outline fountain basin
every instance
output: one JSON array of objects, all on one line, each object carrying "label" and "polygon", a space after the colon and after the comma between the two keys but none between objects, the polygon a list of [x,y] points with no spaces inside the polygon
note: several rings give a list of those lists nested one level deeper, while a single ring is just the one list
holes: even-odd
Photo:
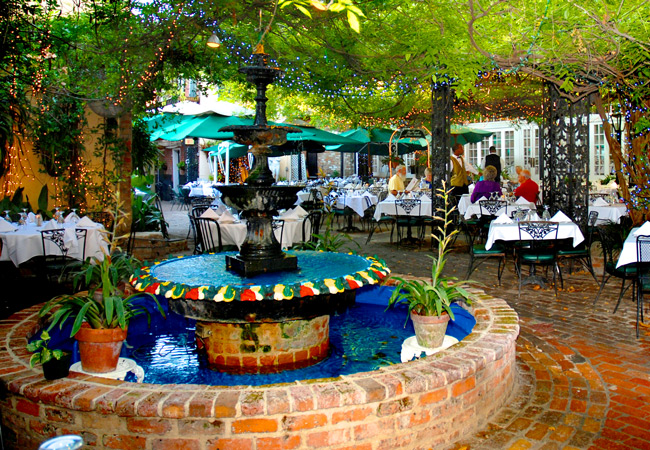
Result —
[{"label": "fountain basin", "polygon": [[[378,259],[338,253],[306,251],[289,251],[288,255],[300,261],[300,270],[284,273],[273,272],[251,277],[243,277],[227,270],[225,263],[232,254],[228,253],[191,256],[171,259],[143,267],[132,277],[131,282],[136,289],[169,298],[170,310],[197,321],[196,336],[198,348],[206,352],[211,368],[232,373],[273,373],[315,364],[327,357],[329,350],[329,315],[354,303],[356,289],[364,285],[377,283],[389,273],[388,268]],[[323,267],[328,267],[328,277],[323,276]]]},{"label": "fountain basin", "polygon": [[516,313],[505,301],[483,294],[475,304],[474,314],[478,321],[472,333],[459,344],[433,356],[372,371],[337,377],[261,386],[152,385],[117,381],[73,372],[68,378],[45,382],[40,366],[31,369],[25,340],[39,329],[38,311],[42,305],[31,307],[0,323],[0,338],[6,351],[0,361],[0,383],[4,393],[0,403],[5,449],[37,448],[39,443],[52,436],[72,433],[83,436],[86,444],[98,449],[121,448],[288,448],[342,448],[354,446],[361,448],[446,448],[453,442],[469,437],[484,426],[517,388],[515,364],[515,342],[519,329]]}]

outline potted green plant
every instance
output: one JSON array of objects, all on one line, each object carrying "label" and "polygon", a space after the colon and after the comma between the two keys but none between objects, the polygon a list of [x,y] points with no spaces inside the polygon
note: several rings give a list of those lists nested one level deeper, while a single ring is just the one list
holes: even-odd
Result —
[{"label": "potted green plant", "polygon": [[185,171],[186,169],[186,162],[182,160],[177,163],[177,167],[179,170],[180,171]]},{"label": "potted green plant", "polygon": [[448,277],[441,275],[445,266],[449,246],[458,230],[447,232],[451,224],[450,216],[456,207],[449,208],[449,196],[451,191],[446,191],[443,181],[443,186],[436,195],[443,200],[444,208],[437,210],[443,213],[443,217],[434,216],[434,219],[441,221],[441,225],[437,227],[437,233],[433,233],[431,237],[438,241],[438,249],[437,256],[432,256],[431,280],[408,280],[398,277],[393,277],[397,282],[393,293],[389,300],[388,307],[402,303],[407,305],[409,316],[413,322],[418,344],[423,347],[430,348],[436,348],[442,345],[449,320],[455,317],[450,305],[456,302],[463,302],[469,306],[474,295],[465,288],[479,284],[469,280],[459,280],[455,277]]},{"label": "potted green plant", "polygon": [[[149,323],[149,308],[136,300],[143,294],[127,294],[125,282],[132,273],[137,260],[120,252],[115,243],[115,239],[110,239],[110,250],[101,258],[90,258],[75,277],[75,288],[83,281],[88,290],[81,292],[54,297],[43,306],[39,313],[41,317],[48,317],[49,325],[45,330],[49,331],[57,325],[61,328],[68,321],[72,321],[70,336],[75,338],[79,344],[81,364],[84,371],[100,373],[114,371],[117,365],[123,342],[126,338],[129,322],[133,317],[145,314]],[[165,313],[155,296],[151,294],[144,294],[151,299],[158,312],[164,317]],[[114,229],[110,234],[115,237]],[[115,217],[121,217],[117,211]],[[115,223],[114,228],[119,225]]]},{"label": "potted green plant", "polygon": [[[120,287],[119,271],[113,265],[111,255],[106,255],[94,273],[99,273],[100,282],[87,291],[57,296],[45,304],[39,314],[44,317],[51,313],[48,331],[57,325],[61,328],[67,320],[73,320],[70,336],[78,341],[82,368],[86,371],[99,373],[112,371],[116,368],[123,342],[126,338],[129,320],[141,314],[146,314],[149,321],[149,308],[134,301],[143,294],[126,295]],[[153,294],[144,294],[152,300],[160,314],[165,316],[163,309]]]},{"label": "potted green plant", "polygon": [[33,340],[27,344],[27,350],[33,353],[30,359],[30,366],[33,367],[38,363],[42,364],[45,379],[50,380],[54,380],[68,376],[71,359],[71,353],[58,349],[51,349],[49,346],[51,337],[47,331],[43,330],[38,338]]}]

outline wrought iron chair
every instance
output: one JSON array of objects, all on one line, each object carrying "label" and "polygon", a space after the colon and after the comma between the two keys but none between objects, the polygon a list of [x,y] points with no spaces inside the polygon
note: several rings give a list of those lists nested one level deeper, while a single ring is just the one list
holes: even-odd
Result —
[{"label": "wrought iron chair", "polygon": [[479,222],[481,229],[481,237],[485,242],[489,230],[490,222],[496,218],[499,211],[503,208],[507,212],[507,201],[503,200],[479,200],[480,215]]},{"label": "wrought iron chair", "polygon": [[[617,226],[607,225],[597,226],[597,229],[601,244],[604,262],[603,263],[604,268],[603,275],[599,291],[593,303],[595,305],[601,294],[607,281],[613,276],[621,279],[621,288],[614,311],[616,312],[620,304],[622,298],[626,290],[631,286],[635,289],[637,276],[637,264],[629,264],[617,268],[616,265],[625,240],[622,228]],[[632,281],[626,285],[626,281]]]},{"label": "wrought iron chair", "polygon": [[636,326],[636,337],[639,338],[639,323],[644,321],[643,315],[644,313],[643,309],[644,293],[650,292],[650,236],[642,235],[636,237],[637,265],[637,297]]},{"label": "wrought iron chair", "polygon": [[216,252],[223,252],[222,238],[220,226],[217,220],[210,218],[194,217],[190,216],[190,220],[194,222],[194,226],[196,230],[199,247],[197,253],[202,254]]},{"label": "wrought iron chair", "polygon": [[[50,279],[54,275],[59,280],[64,280],[75,270],[80,268],[83,263],[85,256],[87,229],[75,229],[74,232],[77,243],[80,248],[81,259],[71,258],[69,254],[73,244],[66,241],[65,235],[66,229],[41,230],[41,236],[43,255],[41,263],[41,269],[45,278]],[[54,247],[50,244],[54,244]]]},{"label": "wrought iron chair", "polygon": [[272,222],[272,227],[275,234],[279,229],[279,239],[277,235],[276,234],[276,238],[282,247],[284,228],[285,221],[281,219],[274,219]]},{"label": "wrought iron chair", "polygon": [[320,210],[313,210],[304,218],[302,226],[302,242],[306,242],[308,241],[315,242],[317,238],[313,236],[320,233],[320,228],[323,216],[323,212]]},{"label": "wrought iron chair", "polygon": [[188,233],[186,237],[187,240],[192,233],[194,244],[194,254],[198,254],[199,241],[198,240],[197,232],[194,221],[191,221],[192,217],[197,218],[201,216],[209,207],[208,205],[200,205],[198,206],[194,206],[188,214],[189,220]]},{"label": "wrought iron chair", "polygon": [[499,258],[499,263],[497,271],[499,285],[501,285],[501,280],[506,261],[506,250],[500,242],[495,243],[489,250],[485,248],[485,244],[478,244],[477,241],[478,235],[476,227],[472,227],[467,224],[463,224],[464,232],[468,238],[470,261],[466,277],[468,280],[471,275],[482,263],[491,258]]},{"label": "wrought iron chair", "polygon": [[[598,212],[593,211],[589,213],[588,220],[588,226],[585,233],[585,240],[579,246],[575,248],[570,244],[565,244],[558,249],[557,255],[560,262],[567,260],[570,262],[576,261],[582,265],[592,276],[597,283],[598,279],[595,274],[592,263],[591,252],[591,246],[593,242],[593,237],[595,230],[595,226],[598,216]],[[563,279],[561,271],[560,276],[561,285],[563,288]],[[572,273],[571,266],[569,272]]]},{"label": "wrought iron chair", "polygon": [[313,187],[309,192],[309,196],[307,200],[302,202],[300,206],[307,211],[319,210],[323,208],[324,199],[321,191]]},{"label": "wrought iron chair", "polygon": [[[371,213],[366,210],[368,213],[368,225],[369,233],[366,242],[367,245],[369,243],[374,233],[379,227],[380,230],[382,225],[390,228],[390,242],[392,245],[393,239],[393,234],[395,229],[396,221],[396,217],[388,215],[382,215],[379,219],[375,219],[374,214],[376,210],[376,205],[368,209],[372,209]],[[366,217],[366,214],[363,216]]]},{"label": "wrought iron chair", "polygon": [[[423,219],[421,216],[421,199],[397,199],[395,202],[395,211],[398,246],[404,238],[402,236],[402,230],[407,229],[407,234],[406,239],[412,240],[412,230],[415,226],[417,230],[416,238],[420,246],[423,239]],[[414,211],[415,215],[411,215]]]},{"label": "wrought iron chair", "polygon": [[559,267],[557,261],[557,237],[559,226],[559,222],[539,221],[523,221],[518,223],[519,237],[519,241],[529,241],[530,246],[516,248],[515,255],[515,264],[519,282],[519,299],[521,294],[522,278],[522,265],[529,265],[531,268],[531,274],[534,274],[536,266],[541,266],[552,267],[553,271],[553,280],[555,295],[557,298],[557,290],[556,275],[559,274]]}]

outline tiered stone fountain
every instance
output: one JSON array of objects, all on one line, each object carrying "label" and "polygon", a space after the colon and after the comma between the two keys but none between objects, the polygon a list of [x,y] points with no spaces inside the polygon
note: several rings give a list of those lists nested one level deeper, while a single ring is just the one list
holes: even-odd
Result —
[{"label": "tiered stone fountain", "polygon": [[[211,368],[236,373],[269,373],[313,365],[328,356],[329,348],[329,314],[354,303],[356,287],[379,281],[389,271],[376,260],[350,255],[321,252],[284,252],[273,231],[272,220],[279,210],[294,206],[300,186],[276,186],[268,164],[269,145],[280,145],[286,142],[287,133],[301,131],[290,127],[268,126],[266,115],[266,89],[282,71],[267,65],[267,56],[260,47],[253,56],[253,65],[240,69],[257,88],[255,121],[253,126],[230,126],[219,131],[233,131],[237,143],[251,146],[254,162],[250,174],[243,185],[221,186],[222,199],[227,205],[238,210],[247,223],[247,235],[238,254],[206,255],[164,262],[152,267],[144,277],[136,277],[133,284],[142,290],[150,290],[153,284],[160,292],[160,281],[175,283],[170,307],[173,311],[197,320],[196,334],[198,347],[206,351]],[[205,268],[198,278],[189,275],[196,273],[197,267]]]}]

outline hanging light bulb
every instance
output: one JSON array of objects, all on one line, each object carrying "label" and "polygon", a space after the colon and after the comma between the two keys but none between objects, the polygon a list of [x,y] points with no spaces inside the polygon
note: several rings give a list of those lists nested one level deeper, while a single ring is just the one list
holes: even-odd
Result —
[{"label": "hanging light bulb", "polygon": [[221,40],[219,38],[216,34],[216,32],[213,32],[207,42],[207,46],[211,48],[219,48],[222,44]]}]

